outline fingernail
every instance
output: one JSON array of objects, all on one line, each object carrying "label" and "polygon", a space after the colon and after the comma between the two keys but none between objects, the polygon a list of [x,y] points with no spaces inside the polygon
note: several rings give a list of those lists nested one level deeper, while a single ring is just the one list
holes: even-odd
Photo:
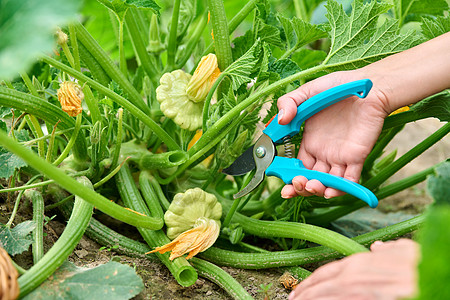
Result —
[{"label": "fingernail", "polygon": [[385,244],[381,241],[376,241],[372,244],[376,245],[380,245]]},{"label": "fingernail", "polygon": [[295,291],[293,291],[289,294],[288,299],[289,300],[293,300],[295,297]]},{"label": "fingernail", "polygon": [[305,190],[309,192],[314,194],[315,192],[315,190],[307,187],[305,187]]},{"label": "fingernail", "polygon": [[284,115],[284,109],[281,109],[278,113],[278,122],[280,122]]}]

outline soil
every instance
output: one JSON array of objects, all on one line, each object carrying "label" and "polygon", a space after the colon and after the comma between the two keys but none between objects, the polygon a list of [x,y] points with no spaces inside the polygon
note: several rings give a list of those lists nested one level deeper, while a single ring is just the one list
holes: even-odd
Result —
[{"label": "soil", "polygon": [[[203,278],[199,278],[195,284],[187,288],[180,287],[163,264],[156,261],[119,255],[108,249],[101,249],[100,245],[84,236],[68,260],[79,266],[92,267],[113,260],[133,266],[144,281],[145,290],[133,299],[232,299],[220,287]],[[233,276],[256,299],[287,299],[289,291],[282,286],[279,281],[280,276],[284,273],[284,269],[245,270],[223,267],[223,269]],[[381,201],[377,209],[383,212],[390,212],[401,211],[413,214],[423,211],[432,200],[425,191],[425,182]],[[398,157],[407,151],[432,133],[443,124],[433,119],[429,119],[410,124],[393,140],[387,152],[397,149]],[[393,182],[427,168],[450,157],[450,139],[447,137],[431,148],[392,177],[389,181]],[[45,237],[45,252],[57,240],[64,228],[63,221],[55,218],[44,227]],[[5,203],[4,194],[0,194],[0,222],[6,224],[12,208]],[[15,261],[25,269],[31,267],[32,259],[30,251],[14,256]],[[31,219],[29,204],[23,201],[16,219],[16,223]],[[303,266],[312,271],[319,266],[318,265]],[[265,294],[262,290],[262,287],[271,285]]]}]

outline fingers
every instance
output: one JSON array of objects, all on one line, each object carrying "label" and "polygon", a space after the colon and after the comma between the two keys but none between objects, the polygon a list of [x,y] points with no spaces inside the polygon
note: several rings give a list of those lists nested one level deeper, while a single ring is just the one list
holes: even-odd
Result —
[{"label": "fingers", "polygon": [[288,124],[295,116],[297,113],[297,107],[311,96],[309,86],[308,84],[304,84],[303,86],[280,97],[277,102],[277,106],[279,111],[278,116],[278,120],[279,124],[284,125]]}]

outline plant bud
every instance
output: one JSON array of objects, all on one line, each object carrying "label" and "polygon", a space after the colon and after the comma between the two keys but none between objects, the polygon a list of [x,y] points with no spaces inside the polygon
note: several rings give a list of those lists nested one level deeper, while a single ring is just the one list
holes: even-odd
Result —
[{"label": "plant bud", "polygon": [[57,44],[61,46],[67,43],[68,39],[68,35],[61,30],[61,28],[58,28],[56,32],[56,34]]}]

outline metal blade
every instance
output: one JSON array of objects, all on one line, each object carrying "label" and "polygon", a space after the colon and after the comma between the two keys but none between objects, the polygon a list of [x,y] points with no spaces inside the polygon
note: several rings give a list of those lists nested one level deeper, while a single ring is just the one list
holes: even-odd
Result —
[{"label": "metal blade", "polygon": [[252,146],[249,148],[242,154],[228,167],[222,170],[223,173],[230,175],[236,176],[245,174],[254,169],[255,169],[256,165],[253,156],[253,150],[254,146]]}]

